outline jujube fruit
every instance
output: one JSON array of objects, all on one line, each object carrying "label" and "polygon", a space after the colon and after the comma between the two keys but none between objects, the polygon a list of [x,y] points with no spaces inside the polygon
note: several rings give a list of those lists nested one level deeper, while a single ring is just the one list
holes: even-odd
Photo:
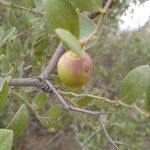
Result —
[{"label": "jujube fruit", "polygon": [[61,81],[66,85],[72,87],[79,87],[83,85],[88,82],[92,74],[93,67],[92,62],[92,60],[88,53],[84,52],[83,51],[81,55],[79,55],[72,51],[67,51],[69,52],[64,53],[60,58],[58,62],[57,69],[58,75]]}]

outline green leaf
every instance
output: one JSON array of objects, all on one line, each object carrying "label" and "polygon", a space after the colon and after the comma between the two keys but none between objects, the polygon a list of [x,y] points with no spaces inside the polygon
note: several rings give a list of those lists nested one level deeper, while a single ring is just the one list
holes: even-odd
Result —
[{"label": "green leaf", "polygon": [[[82,41],[87,38],[94,32],[96,28],[96,24],[89,18],[81,14],[79,14],[79,20],[80,34],[80,41]],[[91,47],[97,42],[98,38],[99,37],[94,37],[96,38],[91,39],[88,43],[84,45],[83,49],[86,50],[84,49],[89,49]]]},{"label": "green leaf", "polygon": [[131,103],[137,98],[138,98],[145,92],[146,92],[148,86],[150,74],[150,67],[148,65],[145,65],[138,67],[133,70],[130,72],[129,73],[124,79],[121,86],[119,96],[120,94],[120,98],[124,100],[125,102],[130,104]]},{"label": "green leaf", "polygon": [[21,135],[26,129],[28,124],[28,118],[29,118],[27,109],[25,105],[23,104],[16,113],[10,123],[7,127],[7,129],[12,129],[14,132],[15,137],[17,137]]},{"label": "green leaf", "polygon": [[34,101],[35,105],[40,109],[44,107],[44,105],[48,98],[46,93],[42,92],[39,92],[35,97],[33,101]]},{"label": "green leaf", "polygon": [[11,150],[12,149],[13,139],[13,131],[11,130],[4,129],[0,129],[0,150]]},{"label": "green leaf", "polygon": [[76,37],[72,35],[69,31],[62,29],[56,29],[55,31],[57,35],[66,46],[77,53],[78,54],[80,55],[82,51],[82,49],[79,42],[76,38]]},{"label": "green leaf", "polygon": [[35,44],[34,47],[35,51],[34,49],[34,55],[36,55],[39,60],[44,58],[42,57],[45,57],[45,53],[44,52],[46,51],[44,51],[49,45],[49,41],[46,37],[46,39],[42,39],[39,43]]},{"label": "green leaf", "polygon": [[101,10],[102,4],[102,0],[70,0],[70,2],[75,6],[73,7],[78,8],[82,11],[86,11],[84,10],[89,11],[97,11]]},{"label": "green leaf", "polygon": [[9,60],[11,64],[15,64],[16,63],[20,60],[22,51],[23,51],[23,48],[20,40],[19,39],[15,39],[12,43],[11,41],[7,46],[6,53],[7,60]]},{"label": "green leaf", "polygon": [[6,78],[0,78],[0,114],[4,109],[6,105],[7,101],[8,100],[6,100],[8,95],[9,89],[8,83],[8,79]]},{"label": "green leaf", "polygon": [[13,35],[16,29],[17,28],[13,27],[11,28],[7,31],[6,32],[2,38],[1,37],[0,43],[0,47]]},{"label": "green leaf", "polygon": [[60,126],[61,124],[61,119],[63,118],[60,117],[62,113],[62,109],[61,105],[57,104],[53,104],[49,109],[48,112],[48,116],[46,116],[46,117],[42,119],[42,125],[47,128],[51,128],[52,129],[53,128],[54,129]]},{"label": "green leaf", "polygon": [[150,82],[149,80],[149,85],[146,92],[146,110],[150,111]]},{"label": "green leaf", "polygon": [[6,56],[2,55],[0,62],[1,62],[0,67],[1,70],[3,74],[6,74],[11,70],[11,66],[9,61],[8,60]]},{"label": "green leaf", "polygon": [[45,12],[45,16],[48,24],[49,26],[52,31],[55,31],[56,28],[62,28],[69,31],[75,36],[78,38],[79,34],[79,21],[78,16],[75,10],[72,5],[67,1],[69,0],[44,0],[43,3]]},{"label": "green leaf", "polygon": [[59,127],[60,127],[61,123],[61,120],[59,119],[53,119],[49,117],[45,117],[44,119],[43,117],[41,122],[44,127],[50,129],[54,129],[54,130]]},{"label": "green leaf", "polygon": [[77,105],[81,107],[85,106],[89,103],[90,103],[93,98],[86,96],[82,98],[77,101]]},{"label": "green leaf", "polygon": [[48,111],[48,115],[52,117],[53,118],[57,118],[61,115],[62,109],[62,107],[60,105],[56,104],[54,105],[52,105]]}]

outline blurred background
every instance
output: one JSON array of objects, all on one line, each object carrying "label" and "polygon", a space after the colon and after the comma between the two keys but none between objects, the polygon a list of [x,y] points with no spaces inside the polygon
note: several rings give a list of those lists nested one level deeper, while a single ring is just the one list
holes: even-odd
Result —
[{"label": "blurred background", "polygon": [[[80,89],[71,89],[60,84],[57,74],[52,74],[52,80],[61,90],[70,91],[78,93],[88,93],[103,96],[113,100],[118,98],[118,91],[121,83],[125,75],[133,69],[141,65],[150,64],[150,0],[126,0],[128,1],[119,0],[112,6],[111,11],[107,19],[104,23],[104,28],[100,38],[96,44],[96,45],[89,49],[88,51],[94,62],[94,71],[93,76],[89,83]],[[71,113],[65,112],[59,104],[56,97],[52,94],[49,96],[44,93],[37,91],[37,89],[30,87],[12,87],[11,89],[18,93],[34,106],[39,106],[38,111],[40,115],[45,117],[42,121],[43,126],[41,126],[35,117],[31,113],[28,130],[20,137],[15,140],[14,150],[100,150],[113,150],[115,149],[109,142],[102,131],[99,128],[99,124],[95,118],[75,113]],[[53,53],[59,41],[54,35],[48,34],[44,19],[41,15],[24,10],[8,7],[1,3],[6,1],[0,0],[0,39],[1,39],[11,27],[16,27],[17,30],[15,34],[12,38],[1,45],[0,50],[0,76],[6,76],[10,75],[13,77],[31,77],[39,74],[47,64]],[[92,110],[116,112],[116,114],[107,115],[102,116],[109,134],[114,141],[120,141],[119,146],[120,150],[150,150],[150,122],[149,118],[146,118],[133,109],[129,109],[125,107],[114,105],[86,97],[80,98],[76,97],[66,96],[72,103],[84,108]],[[22,103],[19,97],[10,91],[9,98],[9,104],[3,114],[0,114],[0,128],[3,128],[9,122],[16,111]],[[13,0],[14,4],[28,8],[35,7],[40,10],[42,9],[40,0]],[[142,110],[147,110],[144,102],[145,96],[144,94],[140,99],[135,102]],[[97,18],[93,19],[96,23]]]}]

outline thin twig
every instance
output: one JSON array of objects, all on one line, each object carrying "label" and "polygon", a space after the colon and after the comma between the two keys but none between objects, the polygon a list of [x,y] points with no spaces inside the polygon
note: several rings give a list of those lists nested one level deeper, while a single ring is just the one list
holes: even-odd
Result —
[{"label": "thin twig", "polygon": [[101,126],[100,128],[96,129],[93,133],[84,140],[83,145],[83,146],[87,146],[85,145],[97,134],[102,130]]},{"label": "thin twig", "polygon": [[[83,145],[84,147],[94,136],[102,131],[102,128],[101,127],[97,127],[97,129],[89,136],[84,140]],[[115,125],[112,125],[114,124],[111,125],[105,128],[110,128]]]},{"label": "thin twig", "polygon": [[142,115],[146,117],[150,117],[150,113],[146,112],[142,110],[137,106],[135,104],[131,105],[125,103],[120,100],[111,100],[105,97],[93,95],[91,94],[78,94],[71,92],[66,92],[59,90],[60,93],[65,96],[70,96],[82,98],[83,97],[94,98],[92,99],[101,100],[103,103],[103,101],[109,103],[113,105],[120,106],[131,109],[134,109]]},{"label": "thin twig", "polygon": [[24,103],[35,116],[37,120],[41,123],[42,123],[42,118],[44,117],[41,117],[33,106],[23,97],[18,93],[14,91],[10,91],[13,92],[11,93],[17,96],[17,98],[18,96],[20,100],[21,99]]},{"label": "thin twig", "polygon": [[122,145],[130,147],[135,147],[133,146],[128,144],[120,141],[113,141],[118,145]]},{"label": "thin twig", "polygon": [[[99,128],[95,130],[89,137],[85,139],[82,145],[83,147],[87,146],[87,143],[97,134],[101,132],[102,128]],[[116,144],[119,145],[123,145],[128,147],[132,147],[132,146],[126,143],[118,141],[112,141]],[[110,125],[109,129],[111,127]],[[106,127],[105,126],[105,128],[106,128]]]},{"label": "thin twig", "polygon": [[114,101],[104,97],[94,95],[90,94],[78,94],[71,92],[66,92],[59,90],[60,93],[64,95],[78,97],[82,98],[83,97],[89,97],[90,98],[102,100],[109,103],[116,104],[117,101]]},{"label": "thin twig", "polygon": [[69,107],[71,111],[73,111],[82,113],[90,115],[97,117],[101,116],[99,115],[107,114],[111,114],[114,112],[99,112],[87,110],[76,107],[71,106]]},{"label": "thin twig", "polygon": [[88,36],[90,37],[85,38],[84,41],[82,39],[81,44],[82,46],[89,42],[91,39],[96,37],[100,36],[101,32],[102,34],[103,26],[102,25],[106,16],[107,16],[107,13],[111,5],[112,1],[113,0],[108,0],[105,6],[102,11],[104,13],[101,13],[101,15],[97,24],[97,26],[93,33],[90,35]]},{"label": "thin twig", "polygon": [[[97,126],[93,126],[85,117],[80,111],[79,113],[80,117],[84,120],[83,121],[93,129],[97,129]],[[69,98],[66,98],[69,102],[70,103],[75,107],[79,108],[77,107],[79,107],[76,103],[72,102]]]},{"label": "thin twig", "polygon": [[105,135],[111,144],[118,150],[120,150],[119,147],[115,144],[115,140],[114,142],[111,137],[109,135],[104,124],[101,119],[100,117],[99,121],[103,131]]},{"label": "thin twig", "polygon": [[103,7],[103,12],[105,13],[101,13],[101,16],[97,25],[97,27],[93,34],[94,35],[98,33],[100,28],[103,28],[101,26],[104,18],[105,18],[106,15],[110,7],[113,0],[108,0],[104,8]]}]

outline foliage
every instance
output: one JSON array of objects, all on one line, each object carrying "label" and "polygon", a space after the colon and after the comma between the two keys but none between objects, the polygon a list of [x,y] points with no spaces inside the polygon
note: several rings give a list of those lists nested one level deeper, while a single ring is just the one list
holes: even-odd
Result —
[{"label": "foliage", "polygon": [[11,121],[6,128],[9,129],[13,130],[15,136],[19,136],[20,135],[26,130],[28,123],[28,113],[25,105],[22,105],[16,113],[14,117],[13,117]]},{"label": "foliage", "polygon": [[[95,68],[93,75],[94,79],[82,88],[74,89],[67,87],[61,83],[56,73],[50,79],[59,87],[59,92],[73,105],[77,107],[84,108],[95,111],[108,112],[112,112],[101,116],[108,131],[114,141],[121,141],[128,144],[118,144],[120,149],[123,150],[127,147],[138,150],[142,149],[149,150],[149,137],[150,133],[149,118],[149,71],[149,62],[150,58],[149,51],[149,40],[150,34],[146,31],[149,27],[146,26],[142,29],[136,32],[128,33],[118,33],[116,23],[118,19],[111,16],[121,14],[126,8],[124,3],[114,3],[110,17],[102,23],[106,24],[100,39],[98,35],[93,34],[97,27],[98,19],[90,19],[84,15],[83,11],[100,11],[102,14],[102,2],[99,4],[97,0],[85,1],[78,1],[56,0],[44,0],[44,5],[42,5],[41,0],[28,1],[24,0],[19,1],[15,0],[12,5],[10,1],[0,0],[4,4],[0,6],[0,88],[0,126],[7,129],[0,129],[0,143],[3,138],[4,144],[0,146],[0,150],[11,149],[12,142],[14,133],[15,141],[27,128],[29,118],[28,113],[31,111],[39,122],[51,132],[57,132],[60,128],[64,127],[68,128],[72,125],[76,130],[76,134],[82,144],[91,150],[106,149],[112,149],[112,146],[105,137],[103,132],[96,132],[100,125],[97,119],[82,114],[76,115],[64,111],[61,106],[57,103],[56,98],[53,94],[48,95],[32,87],[9,87],[9,80],[15,78],[31,77],[36,76],[43,70],[53,54],[59,41],[58,37],[66,45],[65,50],[71,49],[80,54],[84,50],[88,51],[91,55],[93,59]],[[120,87],[120,99],[117,93]],[[42,15],[45,10],[45,17]],[[55,2],[55,5],[50,4]],[[63,16],[63,19],[58,18]],[[95,132],[91,138],[90,137]]]},{"label": "foliage", "polygon": [[128,103],[132,103],[133,100],[141,96],[142,94],[147,92],[147,89],[149,85],[150,73],[150,69],[149,65],[144,65],[139,67],[138,67],[130,72],[125,78],[121,86],[120,93],[120,95],[121,99],[122,99],[128,102]]}]

